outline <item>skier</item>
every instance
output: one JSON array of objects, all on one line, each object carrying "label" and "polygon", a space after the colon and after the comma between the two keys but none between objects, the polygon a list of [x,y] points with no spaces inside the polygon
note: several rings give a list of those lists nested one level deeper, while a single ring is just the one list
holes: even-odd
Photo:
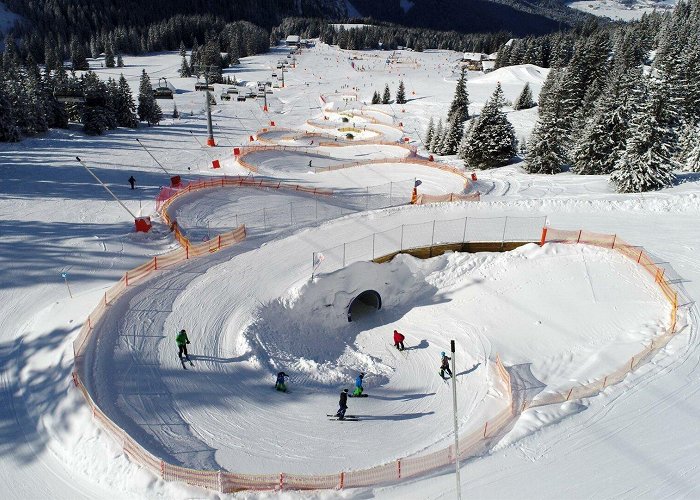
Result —
[{"label": "skier", "polygon": [[279,372],[277,375],[276,384],[275,386],[276,390],[280,391],[285,392],[287,391],[287,387],[285,381],[285,377],[290,377],[284,372]]},{"label": "skier", "polygon": [[135,179],[132,174],[128,180],[128,181],[130,185],[132,190],[136,189],[135,188],[135,185],[136,179]]},{"label": "skier", "polygon": [[339,405],[339,409],[335,416],[340,420],[342,420],[345,418],[345,414],[348,408],[347,403],[348,394],[349,390],[345,387],[340,394]]},{"label": "skier", "polygon": [[441,352],[441,360],[440,375],[443,380],[445,380],[444,373],[447,372],[451,378],[452,372],[449,366],[449,361],[452,359],[449,357],[447,357],[445,352]]},{"label": "skier", "polygon": [[355,387],[354,391],[352,395],[354,397],[361,397],[363,392],[362,382],[365,375],[365,373],[361,372],[357,377],[355,381]]},{"label": "skier", "polygon": [[185,358],[189,360],[187,349],[186,345],[191,343],[188,338],[186,332],[183,328],[178,334],[176,338],[176,342],[178,346],[179,350],[178,354],[181,359],[184,352]]},{"label": "skier", "polygon": [[308,165],[309,168],[312,168],[312,160],[309,160]]},{"label": "skier", "polygon": [[393,335],[394,344],[396,348],[400,351],[402,351],[405,349],[404,345],[403,341],[404,343],[405,336],[396,330],[394,330]]}]

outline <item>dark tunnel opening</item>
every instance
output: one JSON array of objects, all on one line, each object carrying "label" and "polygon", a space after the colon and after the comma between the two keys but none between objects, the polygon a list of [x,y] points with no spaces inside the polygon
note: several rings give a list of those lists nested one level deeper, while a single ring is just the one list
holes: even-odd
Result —
[{"label": "dark tunnel opening", "polygon": [[366,290],[355,297],[348,307],[348,321],[351,322],[359,319],[381,309],[381,298],[377,291],[371,290]]}]

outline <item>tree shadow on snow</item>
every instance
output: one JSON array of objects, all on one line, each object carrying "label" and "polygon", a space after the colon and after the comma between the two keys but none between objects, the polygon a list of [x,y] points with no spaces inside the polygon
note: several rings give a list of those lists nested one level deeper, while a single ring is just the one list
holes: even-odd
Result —
[{"label": "tree shadow on snow", "polygon": [[408,413],[404,414],[384,415],[367,415],[355,414],[363,420],[390,421],[394,421],[411,420],[434,414],[435,412],[431,411],[429,412]]}]

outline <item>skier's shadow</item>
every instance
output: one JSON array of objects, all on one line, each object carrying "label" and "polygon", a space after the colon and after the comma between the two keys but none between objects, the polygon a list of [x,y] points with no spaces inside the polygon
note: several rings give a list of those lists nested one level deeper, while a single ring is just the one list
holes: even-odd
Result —
[{"label": "skier's shadow", "polygon": [[210,362],[215,363],[220,363],[224,364],[231,363],[246,361],[251,357],[252,353],[249,352],[240,356],[228,358],[216,357],[215,356],[190,354],[189,357],[192,361]]},{"label": "skier's shadow", "polygon": [[473,372],[479,367],[481,363],[479,362],[472,367],[473,368],[468,369],[456,374],[456,376],[459,376],[468,374]]},{"label": "skier's shadow", "polygon": [[429,342],[424,339],[420,341],[420,343],[414,346],[409,346],[404,349],[405,351],[421,349],[425,349],[429,347]]},{"label": "skier's shadow", "polygon": [[409,394],[393,397],[386,396],[372,395],[372,399],[376,399],[390,401],[407,401],[420,399],[426,397],[435,395],[437,393],[434,392],[430,393],[423,393]]},{"label": "skier's shadow", "polygon": [[357,418],[358,417],[363,420],[382,420],[395,421],[408,420],[420,418],[429,415],[436,413],[430,410],[430,412],[408,413],[404,414],[386,415],[365,415],[357,414]]}]

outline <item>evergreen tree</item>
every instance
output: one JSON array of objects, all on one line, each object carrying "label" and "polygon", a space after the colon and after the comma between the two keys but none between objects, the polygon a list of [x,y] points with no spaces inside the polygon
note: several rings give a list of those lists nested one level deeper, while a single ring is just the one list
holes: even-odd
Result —
[{"label": "evergreen tree", "polygon": [[378,104],[381,102],[381,98],[378,92],[379,91],[375,91],[372,98],[371,104]]},{"label": "evergreen tree", "polygon": [[469,117],[468,109],[469,103],[468,93],[466,87],[466,69],[462,67],[462,72],[457,84],[452,102],[447,115],[447,121],[452,122],[454,118],[461,126]]},{"label": "evergreen tree", "polygon": [[153,89],[149,77],[144,69],[141,76],[139,89],[138,104],[138,116],[141,121],[146,121],[149,126],[152,125],[158,124],[162,118],[162,112],[154,97]]},{"label": "evergreen tree", "polygon": [[555,174],[561,172],[563,166],[567,164],[567,156],[564,146],[568,133],[558,108],[559,104],[555,101],[544,109],[540,108],[540,115],[527,146],[526,164],[525,168],[529,173],[546,174]]},{"label": "evergreen tree", "polygon": [[81,81],[86,101],[81,110],[81,120],[84,132],[90,135],[99,135],[103,133],[108,129],[116,127],[116,121],[114,117],[113,112],[109,107],[109,100],[107,86],[104,82],[101,82],[96,74],[91,71],[89,71],[83,75]]},{"label": "evergreen tree", "polygon": [[186,47],[183,40],[180,41],[179,52],[179,54],[183,59],[186,55]]},{"label": "evergreen tree", "polygon": [[21,134],[15,120],[16,113],[13,107],[12,102],[1,79],[0,80],[0,142],[18,142],[21,138]]},{"label": "evergreen tree", "polygon": [[121,68],[125,66],[124,65],[123,59],[121,54],[118,54],[117,57],[117,67]]},{"label": "evergreen tree", "polygon": [[388,84],[386,84],[385,87],[382,97],[382,99],[381,103],[384,104],[389,104],[391,99],[390,90]]},{"label": "evergreen tree", "polygon": [[531,90],[528,82],[524,87],[515,104],[514,107],[515,110],[519,110],[528,109],[537,106],[533,99]]},{"label": "evergreen tree", "polygon": [[77,38],[73,38],[70,45],[71,66],[74,71],[81,70],[85,70],[89,69],[89,64],[85,55],[82,45],[78,42]]},{"label": "evergreen tree", "polygon": [[687,149],[682,158],[682,163],[681,165],[683,170],[689,172],[700,172],[700,126],[696,126],[694,131],[690,137]]},{"label": "evergreen tree", "polygon": [[631,119],[628,139],[625,151],[617,162],[615,171],[610,175],[610,180],[618,192],[626,193],[635,192],[644,192],[663,188],[672,185],[674,178],[670,156],[665,144],[668,131],[660,119],[659,112],[662,106],[662,97],[660,93],[653,90],[653,86],[646,93],[637,111]]},{"label": "evergreen tree", "polygon": [[458,121],[458,116],[454,116],[452,121],[447,124],[440,150],[440,155],[452,155],[457,153],[460,144],[463,137],[463,122]]},{"label": "evergreen tree", "polygon": [[115,65],[115,59],[113,50],[111,45],[108,44],[107,47],[105,55],[105,66],[109,68],[113,68]]},{"label": "evergreen tree", "polygon": [[635,87],[641,79],[641,70],[635,69],[622,74],[618,72],[612,73],[610,78],[593,111],[593,115],[584,128],[579,141],[574,151],[572,169],[575,173],[588,175],[595,174],[607,174],[613,171],[626,146],[628,124],[632,112],[637,103],[638,97]]},{"label": "evergreen tree", "polygon": [[187,61],[186,56],[183,55],[182,58],[181,65],[179,73],[180,78],[187,78],[192,76],[192,74],[190,66]]},{"label": "evergreen tree", "polygon": [[441,148],[441,144],[443,139],[443,122],[441,117],[438,122],[431,140],[430,146],[429,150],[434,153],[439,154],[438,150]]},{"label": "evergreen tree", "polygon": [[115,106],[114,110],[118,126],[132,128],[138,128],[138,118],[136,114],[136,109],[131,90],[123,74],[121,74],[118,83],[118,88],[117,97],[115,100]]},{"label": "evergreen tree", "polygon": [[402,80],[400,80],[397,92],[396,93],[396,103],[399,104],[404,104],[406,103],[405,92],[404,84]]},{"label": "evergreen tree", "polygon": [[428,149],[430,149],[430,147],[434,133],[434,127],[435,127],[433,118],[431,115],[428,125],[424,141],[424,146]]},{"label": "evergreen tree", "polygon": [[177,108],[177,106],[175,102],[174,104],[172,116],[173,119],[178,119],[180,116],[180,114]]},{"label": "evergreen tree", "polygon": [[499,85],[485,105],[481,113],[474,124],[470,129],[470,134],[462,150],[463,158],[467,167],[485,169],[499,167],[507,164],[516,154],[516,147],[517,143],[514,130],[506,116],[501,110],[502,92]]}]

